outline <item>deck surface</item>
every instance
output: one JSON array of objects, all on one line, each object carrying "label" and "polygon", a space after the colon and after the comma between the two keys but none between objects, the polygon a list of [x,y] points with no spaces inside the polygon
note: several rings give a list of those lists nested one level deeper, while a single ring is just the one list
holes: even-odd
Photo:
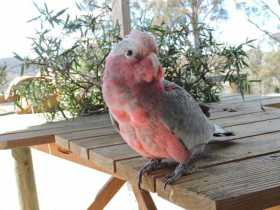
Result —
[{"label": "deck surface", "polygon": [[[226,143],[210,144],[207,148],[207,156],[198,161],[199,171],[181,178],[173,185],[169,185],[164,191],[162,179],[171,169],[159,170],[144,177],[142,188],[151,192],[155,192],[160,196],[178,205],[191,210],[259,210],[280,204],[280,108],[266,107],[265,113],[261,110],[258,97],[251,97],[244,103],[237,97],[227,97],[220,103],[210,104],[212,108],[211,120],[235,132],[235,136],[222,139],[232,141]],[[104,114],[75,120],[50,123],[45,123],[41,125],[34,125],[20,130],[6,131],[0,135],[0,149],[7,149],[20,146],[29,146],[54,142],[64,149],[94,163],[96,167],[130,181],[132,184],[136,184],[137,173],[145,160],[128,147],[112,127],[108,116]],[[267,97],[261,102],[266,105],[280,103],[280,97]]]}]

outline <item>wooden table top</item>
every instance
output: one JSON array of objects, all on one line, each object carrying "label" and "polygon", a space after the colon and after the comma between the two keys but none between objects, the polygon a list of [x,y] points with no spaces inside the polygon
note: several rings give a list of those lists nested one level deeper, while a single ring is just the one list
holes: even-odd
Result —
[{"label": "wooden table top", "polygon": [[[280,204],[280,109],[267,107],[265,112],[262,111],[257,98],[251,97],[244,104],[236,97],[227,97],[223,102],[212,104],[211,120],[235,132],[236,136],[226,138],[233,141],[221,144],[210,144],[207,148],[208,156],[198,161],[198,165],[202,170],[181,178],[173,185],[168,185],[164,191],[162,178],[168,173],[168,169],[156,171],[144,177],[142,188],[151,192],[155,192],[160,196],[178,205],[191,210],[258,210]],[[25,129],[2,132],[0,136],[0,149],[8,149],[20,146],[29,146],[54,142],[64,149],[92,162],[104,171],[130,181],[132,184],[136,184],[138,171],[144,163],[145,160],[128,147],[112,127],[108,116],[104,114],[68,121],[64,121],[31,126]],[[280,97],[266,97],[262,102],[266,105],[280,103]],[[25,116],[18,116],[21,120]],[[0,125],[4,122],[0,120]]]}]

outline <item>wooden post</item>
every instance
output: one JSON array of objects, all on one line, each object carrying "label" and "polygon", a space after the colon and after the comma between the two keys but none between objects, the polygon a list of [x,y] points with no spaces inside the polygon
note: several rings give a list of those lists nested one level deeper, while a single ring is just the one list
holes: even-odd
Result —
[{"label": "wooden post", "polygon": [[15,169],[19,195],[21,210],[39,210],[38,200],[37,195],[36,186],[34,177],[32,160],[30,148],[26,147],[22,147],[24,148],[18,148],[12,149],[12,155],[15,161]]},{"label": "wooden post", "polygon": [[88,209],[89,210],[103,210],[104,208],[107,204],[114,196],[116,194],[126,181],[113,177],[112,176],[109,180],[103,187],[99,192],[96,197],[94,202],[92,203]]},{"label": "wooden post", "polygon": [[157,210],[157,209],[151,196],[149,192],[144,190],[142,190],[137,187],[132,185],[132,189],[137,201],[139,210]]},{"label": "wooden post", "polygon": [[129,0],[113,0],[112,3],[112,17],[114,24],[119,24],[120,26],[120,30],[122,38],[123,37],[129,33],[130,29],[130,15],[129,4]]}]

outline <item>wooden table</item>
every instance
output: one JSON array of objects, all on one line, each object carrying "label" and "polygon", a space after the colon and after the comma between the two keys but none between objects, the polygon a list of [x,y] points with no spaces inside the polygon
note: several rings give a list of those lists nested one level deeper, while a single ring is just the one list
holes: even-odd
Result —
[{"label": "wooden table", "polygon": [[[218,123],[235,132],[237,136],[227,137],[233,141],[222,144],[211,144],[207,147],[208,156],[198,161],[198,166],[203,170],[183,177],[173,185],[168,185],[164,191],[162,179],[169,171],[168,169],[156,171],[144,176],[142,184],[143,192],[136,187],[137,173],[145,160],[129,148],[112,127],[107,115],[98,115],[69,121],[65,121],[35,125],[25,129],[5,132],[0,135],[0,149],[13,149],[13,154],[17,163],[17,172],[22,175],[17,177],[22,196],[22,209],[29,210],[38,209],[36,194],[36,189],[33,178],[31,155],[27,148],[30,146],[49,153],[113,175],[101,190],[92,204],[88,209],[101,210],[110,200],[126,181],[130,182],[139,205],[139,209],[154,210],[156,208],[148,192],[153,192],[174,203],[190,210],[259,210],[280,205],[280,109],[267,107],[265,112],[261,111],[257,97],[250,97],[244,104],[238,97],[228,97],[221,103],[209,104],[213,107],[211,121]],[[263,101],[264,105],[276,104],[280,103],[280,97],[266,97]],[[21,120],[23,116],[18,116]]]}]

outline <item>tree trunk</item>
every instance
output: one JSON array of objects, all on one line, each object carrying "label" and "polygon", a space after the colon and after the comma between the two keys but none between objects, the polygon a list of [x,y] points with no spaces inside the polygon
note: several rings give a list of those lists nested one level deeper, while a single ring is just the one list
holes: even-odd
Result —
[{"label": "tree trunk", "polygon": [[200,39],[199,34],[200,36],[199,21],[198,16],[199,4],[198,0],[192,0],[191,3],[192,8],[192,12],[191,23],[193,31],[194,45],[194,47],[197,53],[199,53],[201,52],[200,45]]}]

